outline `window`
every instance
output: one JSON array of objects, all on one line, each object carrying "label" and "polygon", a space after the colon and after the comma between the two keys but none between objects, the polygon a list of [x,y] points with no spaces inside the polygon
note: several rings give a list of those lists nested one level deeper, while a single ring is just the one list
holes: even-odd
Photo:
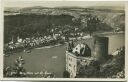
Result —
[{"label": "window", "polygon": [[74,66],[74,71],[75,69],[75,64]]},{"label": "window", "polygon": [[70,73],[70,68],[69,71]]},{"label": "window", "polygon": [[68,65],[71,67],[71,64]]},{"label": "window", "polygon": [[72,58],[69,58],[70,61],[72,61]]},{"label": "window", "polygon": [[72,61],[72,57],[70,60]]}]

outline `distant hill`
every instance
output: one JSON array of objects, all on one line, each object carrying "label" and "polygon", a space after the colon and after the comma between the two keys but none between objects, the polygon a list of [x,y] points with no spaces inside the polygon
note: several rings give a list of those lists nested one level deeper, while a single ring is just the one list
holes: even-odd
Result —
[{"label": "distant hill", "polygon": [[100,20],[104,22],[113,28],[121,28],[123,30],[125,26],[125,13],[102,13],[98,12],[100,13],[93,13],[93,15],[97,16]]},{"label": "distant hill", "polygon": [[104,6],[94,6],[96,7],[91,7],[89,8],[97,11],[112,12],[115,13],[113,12],[118,13],[124,13],[124,7],[116,6],[106,6],[108,7]]},{"label": "distant hill", "polygon": [[91,10],[96,11],[109,12],[113,12],[120,13],[118,12],[123,13],[124,12],[124,8],[123,7],[113,6],[100,6],[86,7],[87,8],[76,6],[61,6],[52,8],[48,7],[36,6],[32,6],[34,7],[27,7],[23,8],[15,7],[5,7],[4,11],[19,11],[19,10],[23,13],[25,13],[29,11],[29,13],[34,13],[31,11],[35,9],[42,12],[36,12],[39,13],[43,12],[44,8],[46,11],[47,9],[52,12],[53,12],[53,10],[54,8],[54,11],[60,9],[62,9],[59,11],[63,10],[68,9],[66,10],[70,10],[74,9],[75,10],[76,8],[76,13],[79,8],[82,12],[83,11],[87,12],[87,9],[89,11],[93,11]]},{"label": "distant hill", "polygon": [[23,8],[17,7],[6,7],[5,6],[4,11],[9,11],[13,12],[18,11]]},{"label": "distant hill", "polygon": [[[47,28],[50,29],[52,28],[52,24],[57,25],[58,25],[62,26],[61,30],[62,28],[63,30],[63,26],[68,25],[69,25],[72,27],[77,26],[82,30],[80,26],[81,24],[81,19],[87,19],[86,16],[90,14],[95,17],[99,19],[101,23],[102,23],[100,27],[101,27],[100,30],[102,29],[106,31],[107,30],[119,28],[122,30],[124,30],[125,26],[125,13],[124,8],[120,7],[103,7],[99,6],[95,7],[89,7],[85,8],[77,7],[59,7],[51,8],[47,7],[35,6],[35,7],[17,8],[18,7],[10,8],[5,8],[5,11],[10,11],[11,11],[11,15],[10,12],[6,12],[8,13],[8,15],[5,15],[7,13],[5,12],[4,22],[5,26],[4,31],[5,29],[5,42],[6,42],[10,41],[12,35],[17,36],[18,32],[22,37],[30,36],[26,34],[28,34],[32,35],[38,32],[42,34],[47,32]],[[18,12],[18,14],[12,14],[14,12]],[[79,21],[75,22],[73,21],[74,19]],[[94,28],[96,28],[95,26]],[[9,36],[10,38],[8,38]]]},{"label": "distant hill", "polygon": [[97,9],[104,9],[117,10],[124,10],[124,7],[122,6],[93,6],[88,8]]},{"label": "distant hill", "polygon": [[[121,26],[122,27],[121,25],[124,24],[125,20],[124,22],[125,18],[125,14],[124,7],[118,6],[92,6],[84,8],[85,7],[73,6],[60,6],[52,8],[48,7],[36,6],[32,6],[34,7],[27,7],[23,8],[15,7],[5,7],[5,11],[10,11],[12,13],[12,12],[16,13],[14,12],[20,12],[20,14],[27,14],[31,15],[29,14],[42,15],[68,15],[76,17],[74,18],[78,18],[82,15],[91,14],[97,17],[102,21],[114,28],[115,27]],[[11,15],[13,14],[11,14],[9,14]],[[5,13],[6,15],[6,12]]]}]

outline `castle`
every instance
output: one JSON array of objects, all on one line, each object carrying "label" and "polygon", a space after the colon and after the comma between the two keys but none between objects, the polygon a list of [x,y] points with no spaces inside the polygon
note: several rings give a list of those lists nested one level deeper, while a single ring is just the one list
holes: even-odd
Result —
[{"label": "castle", "polygon": [[66,54],[66,72],[67,70],[70,74],[70,78],[74,78],[78,76],[76,75],[78,75],[80,71],[79,71],[81,66],[83,65],[86,66],[84,65],[88,66],[89,65],[91,61],[98,60],[102,62],[103,61],[107,58],[108,54],[108,38],[106,37],[102,37],[94,36],[96,37],[88,38],[87,39],[87,40],[83,42],[81,42],[75,46],[73,42],[74,41],[69,42],[67,47]]}]

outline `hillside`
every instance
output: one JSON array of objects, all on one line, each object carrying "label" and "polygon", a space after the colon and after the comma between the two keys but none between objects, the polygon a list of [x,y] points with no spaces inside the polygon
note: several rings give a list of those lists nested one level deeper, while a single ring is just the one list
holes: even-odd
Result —
[{"label": "hillside", "polygon": [[82,15],[91,14],[98,17],[100,20],[106,23],[112,27],[112,28],[121,27],[121,29],[124,29],[124,25],[122,24],[124,24],[125,14],[124,9],[123,7],[111,6],[96,6],[83,8],[81,7],[58,7],[52,8],[39,6],[35,6],[35,7],[17,8],[5,8],[5,11],[12,11],[10,12],[15,11],[15,12],[17,11],[21,13],[22,14],[30,14],[43,15],[41,14],[50,15],[70,15],[76,17],[74,18],[78,18]]},{"label": "hillside", "polygon": [[[48,33],[49,35],[49,31],[53,28],[55,28],[59,26],[59,31],[61,31],[65,29],[70,30],[70,32],[72,32],[74,28],[78,27],[80,32],[83,32],[82,31],[86,32],[86,30],[84,31],[85,27],[82,28],[83,22],[80,21],[84,20],[88,20],[87,16],[90,15],[96,19],[100,20],[99,21],[99,25],[97,27],[95,26],[91,29],[97,29],[97,31],[109,31],[113,29],[114,30],[118,28],[119,28],[122,30],[124,30],[125,26],[125,15],[124,10],[121,10],[121,8],[116,9],[114,8],[108,7],[110,8],[102,7],[104,8],[98,7],[90,7],[86,8],[76,7],[60,7],[52,8],[36,6],[36,7],[17,8],[5,8],[5,11],[11,11],[10,12],[12,13],[9,16],[9,12],[7,16],[5,12],[4,23],[4,29],[5,43],[11,40],[12,37],[11,36],[17,37],[19,35],[23,38],[34,35],[38,34],[45,35]],[[21,13],[15,14],[13,15],[12,12],[19,12]]]}]

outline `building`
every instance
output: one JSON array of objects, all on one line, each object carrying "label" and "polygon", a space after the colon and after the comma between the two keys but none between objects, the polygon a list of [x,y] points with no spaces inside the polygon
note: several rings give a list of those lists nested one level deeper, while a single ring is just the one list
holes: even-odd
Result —
[{"label": "building", "polygon": [[[68,45],[66,52],[66,72],[67,70],[70,74],[70,78],[74,78],[78,76],[76,75],[79,75],[80,66],[84,65],[84,66],[86,65],[87,66],[93,61],[98,60],[102,60],[107,59],[108,51],[108,38],[106,37],[94,37],[90,39],[91,41],[86,42],[77,44],[75,48],[74,45],[73,41],[69,42]],[[90,46],[89,43],[92,44],[94,44]],[[100,59],[103,58],[105,59]],[[91,47],[92,46],[94,47]]]}]

